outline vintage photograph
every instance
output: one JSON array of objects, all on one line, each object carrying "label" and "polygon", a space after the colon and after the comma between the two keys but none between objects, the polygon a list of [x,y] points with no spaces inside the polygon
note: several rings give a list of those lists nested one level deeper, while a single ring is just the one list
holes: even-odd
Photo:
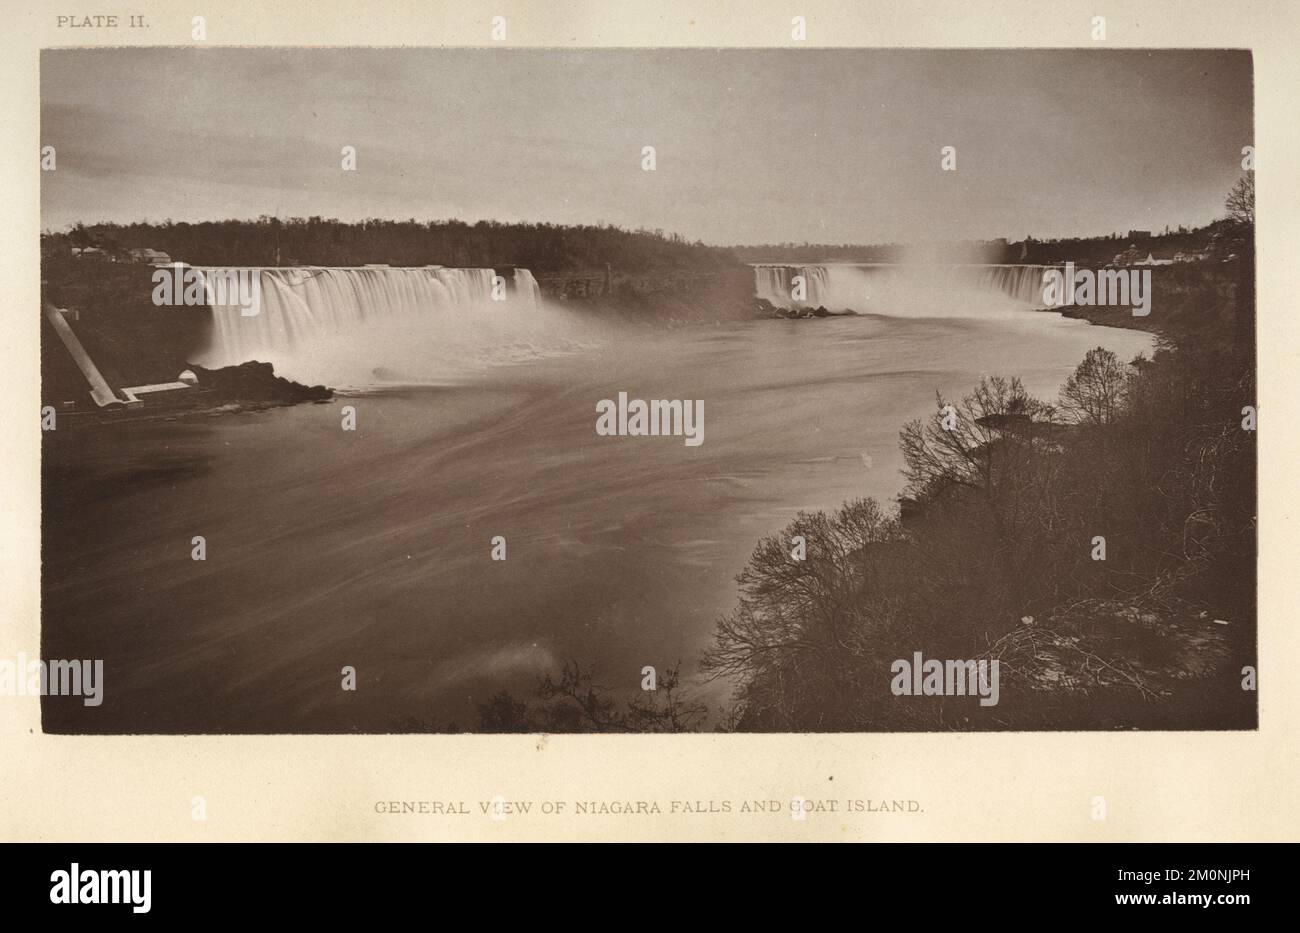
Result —
[{"label": "vintage photograph", "polygon": [[40,693],[43,731],[62,734],[837,732],[1252,730],[1257,727],[1254,82],[1247,49],[692,49],[113,47],[41,51],[41,659],[9,664],[9,691]]}]

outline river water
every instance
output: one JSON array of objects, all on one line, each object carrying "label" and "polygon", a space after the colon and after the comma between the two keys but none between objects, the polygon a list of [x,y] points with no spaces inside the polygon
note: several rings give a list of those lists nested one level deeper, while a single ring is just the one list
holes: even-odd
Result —
[{"label": "river water", "polygon": [[[619,693],[637,690],[643,667],[681,664],[691,690],[715,709],[727,701],[728,684],[699,682],[695,665],[717,618],[735,603],[735,578],[761,536],[779,531],[800,510],[831,509],[859,495],[890,501],[902,488],[897,437],[903,422],[933,411],[936,390],[952,397],[969,390],[983,373],[1019,375],[1031,392],[1050,399],[1087,350],[1102,344],[1126,360],[1152,346],[1146,334],[1091,326],[1046,312],[992,317],[863,317],[603,331],[578,349],[443,385],[392,387],[342,396],[331,402],[261,412],[53,433],[45,439],[43,656],[105,659],[104,705],[49,699],[44,710],[47,730],[78,732],[382,732],[410,728],[476,728],[476,707],[501,688],[527,698],[540,676],[570,659],[596,668],[598,682]],[[596,403],[623,391],[633,398],[704,400],[704,444],[692,448],[679,437],[601,437],[595,431]],[[341,430],[343,405],[356,407],[356,431]],[[507,560],[491,560],[491,538],[505,537]],[[343,667],[356,668],[357,690],[341,690]],[[190,559],[195,535],[206,539],[206,561]]]}]

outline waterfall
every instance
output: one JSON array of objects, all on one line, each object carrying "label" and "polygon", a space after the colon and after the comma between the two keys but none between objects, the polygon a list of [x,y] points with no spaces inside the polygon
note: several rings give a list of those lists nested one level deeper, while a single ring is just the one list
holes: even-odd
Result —
[{"label": "waterfall", "polygon": [[522,295],[527,304],[536,305],[541,301],[541,293],[540,286],[532,274],[528,269],[516,268],[514,272],[514,287],[517,294]]},{"label": "waterfall", "polygon": [[[828,296],[830,276],[828,267],[816,265],[810,266],[761,265],[754,265],[756,280],[756,296],[767,300],[779,307],[816,307],[823,304]],[[802,283],[803,291],[802,301],[795,297],[796,287]]]},{"label": "waterfall", "polygon": [[273,362],[277,373],[301,381],[323,382],[336,387],[387,379],[438,380],[524,347],[536,353],[546,325],[538,319],[543,305],[538,284],[528,269],[515,268],[511,277],[498,279],[493,269],[368,266],[218,269],[199,268],[214,321],[208,350],[197,362],[208,367],[233,365],[250,360]]},{"label": "waterfall", "polygon": [[[783,308],[809,308],[823,306],[833,312],[853,310],[858,312],[910,317],[931,316],[973,316],[1004,315],[1045,306],[1042,275],[1048,267],[1040,265],[911,264],[834,263],[819,265],[755,264],[755,295]],[[795,290],[802,283],[802,294]]]},{"label": "waterfall", "polygon": [[992,290],[1001,292],[1019,301],[1037,308],[1045,307],[1044,292],[1044,271],[1050,267],[1039,265],[1003,265],[969,266],[964,268],[974,270],[981,285]]}]

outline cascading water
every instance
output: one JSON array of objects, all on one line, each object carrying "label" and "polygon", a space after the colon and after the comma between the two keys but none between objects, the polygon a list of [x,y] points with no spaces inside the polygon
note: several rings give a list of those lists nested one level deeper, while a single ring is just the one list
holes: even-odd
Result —
[{"label": "cascading water", "polygon": [[817,265],[755,264],[755,295],[783,308],[812,308],[822,306],[833,312],[851,311],[908,317],[1005,315],[1047,306],[1043,296],[1043,273],[1048,267],[1040,265],[950,264],[831,264]]},{"label": "cascading water", "polygon": [[1041,265],[1027,264],[1000,264],[996,265],[970,266],[961,267],[975,272],[979,282],[983,287],[1006,294],[1020,302],[1039,308],[1048,306],[1044,296],[1044,272],[1050,267]]},{"label": "cascading water", "polygon": [[533,275],[528,269],[521,269],[517,268],[514,272],[514,284],[516,293],[523,297],[527,302],[535,305],[541,301],[541,292],[540,287]]},{"label": "cascading water", "polygon": [[[755,265],[756,285],[756,296],[767,300],[779,307],[816,307],[823,304],[829,290],[830,274],[826,266]],[[802,298],[797,290],[802,285]]]},{"label": "cascading water", "polygon": [[[489,365],[516,362],[561,349],[560,328],[542,301],[539,286],[528,269],[515,269],[510,280],[498,282],[498,299],[494,299],[494,269],[456,269],[434,266],[407,268],[374,266],[327,268],[200,269],[213,317],[212,339],[206,354],[197,362],[213,368],[254,360],[274,363],[276,373],[299,381],[324,383],[336,387],[356,387],[381,382],[441,382]],[[237,288],[230,284],[241,275],[255,283]],[[255,308],[249,308],[249,294],[255,295]]]}]

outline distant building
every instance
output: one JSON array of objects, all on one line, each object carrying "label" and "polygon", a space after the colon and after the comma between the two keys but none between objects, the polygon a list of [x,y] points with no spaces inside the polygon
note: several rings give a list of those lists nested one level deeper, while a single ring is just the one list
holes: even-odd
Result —
[{"label": "distant building", "polygon": [[92,246],[82,248],[72,247],[72,254],[75,258],[82,259],[104,260],[108,258],[106,251],[101,248]]},{"label": "distant building", "polygon": [[1152,232],[1149,230],[1129,230],[1128,238],[1132,240],[1141,239],[1148,239],[1152,237]]},{"label": "distant building", "polygon": [[171,263],[171,258],[167,253],[157,250],[149,248],[133,248],[128,250],[130,261],[135,262],[146,262],[156,265],[166,265]]},{"label": "distant building", "polygon": [[1113,260],[1113,265],[1134,265],[1142,263],[1142,257],[1135,245],[1130,244],[1129,247],[1120,253],[1116,254]]}]

